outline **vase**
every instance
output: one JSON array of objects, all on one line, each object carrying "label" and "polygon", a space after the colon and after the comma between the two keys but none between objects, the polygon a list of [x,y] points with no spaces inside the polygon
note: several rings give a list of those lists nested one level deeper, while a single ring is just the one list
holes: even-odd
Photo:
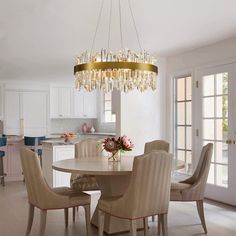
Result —
[{"label": "vase", "polygon": [[121,160],[121,155],[120,151],[115,151],[117,152],[113,152],[111,156],[111,157],[108,158],[108,161],[113,162],[120,162]]}]

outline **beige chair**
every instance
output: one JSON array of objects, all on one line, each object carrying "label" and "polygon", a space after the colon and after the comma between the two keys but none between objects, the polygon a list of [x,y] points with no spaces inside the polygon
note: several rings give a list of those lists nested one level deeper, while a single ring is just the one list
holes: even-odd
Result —
[{"label": "beige chair", "polygon": [[[85,139],[87,140],[83,140],[80,142],[75,144],[75,158],[82,158],[97,157],[101,157],[102,155],[102,151],[101,146],[98,140],[92,139]],[[86,191],[90,191],[99,190],[99,189],[95,176],[89,175],[72,174],[70,179],[71,187],[74,191],[79,191],[77,192]],[[73,209],[73,222],[75,222],[75,206]]]},{"label": "beige chair", "polygon": [[[144,152],[145,154],[149,153],[154,150],[163,150],[167,152],[169,152],[169,143],[163,140],[153,140],[155,141],[147,142],[145,145]],[[154,223],[155,217],[155,216],[152,216],[152,220]]]},{"label": "beige chair", "polygon": [[205,233],[207,233],[207,230],[205,222],[203,203],[205,188],[208,176],[213,149],[213,145],[214,144],[210,143],[203,147],[199,161],[199,162],[195,171],[193,175],[189,178],[183,181],[175,183],[171,183],[171,201],[196,201],[198,213],[201,221],[201,223]]},{"label": "beige chair", "polygon": [[136,219],[143,218],[145,234],[147,236],[148,230],[147,220],[149,216],[160,214],[162,229],[163,227],[163,235],[167,235],[167,216],[169,203],[170,193],[171,169],[172,155],[171,155],[164,151],[154,151],[134,158],[133,170],[129,186],[123,196],[119,197],[100,199],[98,203],[99,214],[98,218],[99,230],[99,236],[103,235],[105,213],[120,218],[130,220],[131,231],[131,235],[135,236],[137,235],[136,228]]},{"label": "beige chair", "polygon": [[43,176],[42,169],[41,170],[39,159],[36,153],[26,148],[21,148],[21,158],[22,168],[24,173],[26,186],[28,195],[29,207],[28,225],[27,228],[26,235],[30,234],[34,216],[34,208],[36,207],[40,209],[41,211],[39,236],[43,236],[45,231],[46,222],[47,210],[64,209],[65,217],[65,222],[66,228],[68,225],[68,209],[72,207],[79,206],[83,206],[85,210],[87,233],[89,236],[90,212],[90,196],[82,192],[78,193],[73,191],[69,188],[64,187],[60,188],[50,188],[46,182]]},{"label": "beige chair", "polygon": [[[100,157],[102,156],[102,152],[101,145],[100,146],[98,140],[88,139],[87,139],[75,144],[75,158],[81,158],[96,157]],[[70,183],[71,181],[71,188],[77,191],[86,191],[99,190],[97,182],[95,177],[90,175],[73,174],[72,173]]]},{"label": "beige chair", "polygon": [[169,152],[169,143],[163,140],[153,140],[155,141],[147,142],[145,145],[144,154],[145,152],[145,154],[150,152],[154,150],[163,150],[167,152]]}]

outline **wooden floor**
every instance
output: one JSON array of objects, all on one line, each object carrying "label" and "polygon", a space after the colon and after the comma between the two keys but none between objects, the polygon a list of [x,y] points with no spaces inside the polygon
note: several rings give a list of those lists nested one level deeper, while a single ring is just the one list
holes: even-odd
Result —
[{"label": "wooden floor", "polygon": [[[25,235],[28,209],[26,189],[22,182],[10,182],[12,183],[7,183],[5,189],[0,185],[0,236],[21,236]],[[204,235],[199,220],[196,209],[195,204],[191,203],[171,203],[170,205],[168,221],[169,221],[169,236],[193,236]],[[206,202],[205,207],[206,221],[208,226],[209,236],[236,236],[236,208],[232,208],[224,205],[217,205],[211,202]],[[84,236],[86,235],[85,231],[84,214],[82,207],[77,215],[76,224],[72,224],[72,218],[70,213],[70,222],[67,231],[64,227],[64,218],[63,211],[59,210],[53,211],[49,211],[47,221],[46,231],[45,235],[52,236],[65,236],[79,235]],[[33,236],[38,236],[39,218],[39,211],[35,210],[35,218],[31,234]],[[149,222],[149,236],[157,235],[156,227],[156,223]],[[99,194],[92,194],[92,209],[94,210]],[[94,236],[97,235],[97,230],[93,227],[91,227]],[[138,232],[139,236],[143,235],[143,232]],[[127,236],[130,234],[121,234]]]}]

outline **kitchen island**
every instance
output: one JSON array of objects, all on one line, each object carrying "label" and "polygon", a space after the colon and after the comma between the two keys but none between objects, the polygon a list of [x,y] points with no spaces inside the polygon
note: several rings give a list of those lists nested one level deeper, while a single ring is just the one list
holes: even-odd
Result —
[{"label": "kitchen island", "polygon": [[79,133],[77,138],[72,139],[70,142],[64,142],[64,139],[61,138],[53,139],[46,140],[42,142],[42,147],[43,151],[42,158],[42,167],[45,178],[49,185],[52,187],[70,186],[70,174],[57,171],[52,169],[52,166],[53,162],[74,158],[75,149],[74,145],[82,140],[84,140],[90,138],[101,140],[105,139],[107,137],[115,137],[115,133],[105,133],[98,132],[94,133]]}]

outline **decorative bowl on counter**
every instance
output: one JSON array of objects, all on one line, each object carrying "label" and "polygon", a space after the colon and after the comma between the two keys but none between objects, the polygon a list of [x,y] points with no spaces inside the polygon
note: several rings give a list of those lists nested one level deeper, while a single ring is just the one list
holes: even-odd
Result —
[{"label": "decorative bowl on counter", "polygon": [[77,135],[73,133],[64,133],[62,136],[63,139],[64,137],[64,142],[69,143],[67,142],[71,142],[71,140],[77,137]]}]

